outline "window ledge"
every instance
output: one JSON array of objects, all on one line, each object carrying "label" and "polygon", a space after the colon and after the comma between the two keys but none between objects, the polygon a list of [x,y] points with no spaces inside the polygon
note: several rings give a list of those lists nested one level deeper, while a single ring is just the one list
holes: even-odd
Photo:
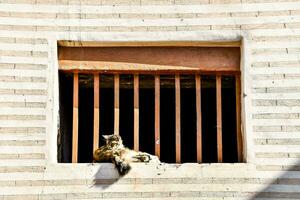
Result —
[{"label": "window ledge", "polygon": [[[217,163],[207,164],[209,163],[201,164],[195,163],[173,164],[159,163],[161,164],[153,163],[132,163],[131,165],[132,169],[123,177],[130,178],[195,178],[218,177],[246,177],[251,176],[252,172],[256,172],[255,165],[248,163]],[[114,164],[110,163],[75,163],[77,164],[69,163],[61,163],[55,164],[47,165],[45,171],[45,176],[49,175],[53,176],[54,175],[61,178],[64,176],[75,179],[81,178],[86,179],[116,179],[121,178],[115,168]]]}]

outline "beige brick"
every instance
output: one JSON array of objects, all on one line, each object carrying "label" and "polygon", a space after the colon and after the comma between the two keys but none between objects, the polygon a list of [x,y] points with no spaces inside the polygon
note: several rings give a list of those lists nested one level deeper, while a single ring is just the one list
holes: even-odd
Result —
[{"label": "beige brick", "polygon": [[241,29],[243,30],[247,30],[262,29],[281,29],[285,28],[284,24],[276,23],[272,24],[245,24],[241,25]]},{"label": "beige brick", "polygon": [[233,12],[229,14],[233,17],[257,17],[258,16],[258,12]]},{"label": "beige brick", "polygon": [[[83,14],[80,15],[82,15],[81,18],[84,19],[96,19],[94,18],[98,19],[97,18],[101,19],[106,18],[119,18],[121,14],[96,14],[87,13]],[[132,14],[123,14],[126,15],[130,16]],[[133,15],[135,15],[134,13]]]},{"label": "beige brick", "polygon": [[171,5],[175,4],[175,0],[141,0],[141,5]]},{"label": "beige brick", "polygon": [[288,55],[289,54],[299,54],[300,52],[300,48],[287,48]]},{"label": "beige brick", "polygon": [[0,25],[0,30],[4,30],[11,31],[13,30],[13,26],[9,25]]},{"label": "beige brick", "polygon": [[35,13],[35,16],[34,17],[38,19],[42,19],[46,18],[51,19],[55,19],[56,17],[56,13]]},{"label": "beige brick", "polygon": [[25,102],[0,102],[0,107],[25,107]]},{"label": "beige brick", "polygon": [[116,26],[111,26],[110,28],[109,26],[109,30],[113,32],[130,32],[131,27]]},{"label": "beige brick", "polygon": [[67,13],[57,13],[56,16],[56,18],[61,19],[65,19],[65,18],[69,19],[73,18],[74,19],[80,19],[81,18],[81,14],[79,13],[71,13],[73,14]]},{"label": "beige brick", "polygon": [[288,158],[289,156],[289,154],[287,153],[280,153],[282,152],[276,153],[270,153],[258,152],[260,153],[256,153],[255,156],[257,158]]},{"label": "beige brick", "polygon": [[287,79],[299,79],[300,78],[300,74],[284,74],[284,78]]},{"label": "beige brick", "polygon": [[44,77],[31,77],[31,81],[34,82],[46,82],[46,78]]},{"label": "beige brick", "polygon": [[300,28],[300,23],[285,23],[285,28]]},{"label": "beige brick", "polygon": [[27,154],[23,153],[25,154],[20,154],[17,156],[21,159],[45,159],[45,154],[39,153],[29,153]]},{"label": "beige brick", "polygon": [[140,5],[140,0],[101,0],[101,5]]},{"label": "beige brick", "polygon": [[0,187],[10,187],[15,186],[15,181],[10,181],[4,180],[6,181],[0,181]]},{"label": "beige brick", "polygon": [[253,88],[252,91],[254,93],[266,93],[267,92],[267,88]]},{"label": "beige brick", "polygon": [[44,184],[44,180],[33,180],[35,181],[27,180],[16,180],[15,182],[16,186],[43,186]]},{"label": "beige brick", "polygon": [[253,131],[256,132],[278,132],[282,131],[282,127],[280,126],[253,126]]},{"label": "beige brick", "polygon": [[300,153],[288,153],[288,157],[291,158],[300,158]]},{"label": "beige brick", "polygon": [[46,103],[40,102],[25,102],[25,107],[34,107],[45,108],[46,107]]},{"label": "beige brick", "polygon": [[31,194],[33,195],[29,194],[24,194],[20,195],[6,195],[4,196],[4,200],[39,200],[39,196],[37,195]]},{"label": "beige brick", "polygon": [[251,67],[269,67],[269,63],[267,62],[255,62],[251,64]]},{"label": "beige brick", "polygon": [[39,194],[39,200],[46,200],[61,199],[67,199],[67,194],[65,193],[63,194]]},{"label": "beige brick", "polygon": [[31,25],[13,25],[12,27],[11,25],[11,30],[18,31],[35,31],[37,30],[37,26]]},{"label": "beige brick", "polygon": [[300,130],[300,126],[282,126],[282,131],[291,132],[299,132]]},{"label": "beige brick", "polygon": [[[242,0],[243,3],[271,3],[282,2],[286,2],[286,0]],[[289,2],[297,2],[297,0],[289,0]]]},{"label": "beige brick", "polygon": [[47,39],[39,38],[15,38],[16,43],[20,43],[33,44],[48,44],[48,43]]},{"label": "beige brick", "polygon": [[0,127],[0,133],[26,133],[28,130],[28,128],[20,127]]},{"label": "beige brick", "polygon": [[254,49],[250,52],[254,55],[262,55],[269,54],[267,55],[274,54],[286,54],[288,53],[286,48],[274,48],[272,49]]},{"label": "beige brick", "polygon": [[160,18],[160,14],[143,14],[127,13],[122,13],[117,17],[123,18],[127,18],[132,19],[130,18],[141,19],[156,19]]},{"label": "beige brick", "polygon": [[0,17],[9,17],[10,15],[10,13],[9,12],[1,11],[0,13]]},{"label": "beige brick", "polygon": [[226,4],[237,3],[241,3],[241,0],[210,0],[210,4]]},{"label": "beige brick", "polygon": [[300,145],[300,139],[296,139],[294,138],[292,139],[267,139],[267,144],[272,145]]},{"label": "beige brick", "polygon": [[0,146],[43,146],[45,145],[45,141],[43,140],[0,140]]},{"label": "beige brick", "polygon": [[48,52],[34,51],[30,53],[33,55],[31,56],[36,57],[48,57]]},{"label": "beige brick", "polygon": [[19,154],[0,154],[0,159],[15,159],[19,158]]},{"label": "beige brick", "polygon": [[177,31],[195,31],[206,30],[210,30],[210,26],[204,26],[198,25],[200,26],[179,26],[175,27],[177,28]]},{"label": "beige brick", "polygon": [[278,100],[277,101],[277,105],[280,106],[300,106],[300,99],[286,99],[282,100],[284,99],[280,99]]},{"label": "beige brick", "polygon": [[201,195],[199,194],[202,192],[194,191],[182,191],[174,192],[176,191],[172,192],[174,191],[170,192],[170,196],[173,197],[181,197],[192,196],[196,197]]},{"label": "beige brick", "polygon": [[253,75],[252,78],[254,80],[278,80],[286,78],[286,75],[284,74],[276,74],[272,75]]},{"label": "beige brick", "polygon": [[3,94],[1,95],[6,94],[14,94],[14,90],[12,89],[0,89],[0,94]]},{"label": "beige brick", "polygon": [[197,17],[202,18],[219,18],[226,17],[230,17],[230,13],[197,13]]},{"label": "beige brick", "polygon": [[251,116],[255,119],[298,119],[300,118],[300,114],[298,113],[269,113],[265,114],[254,114]]},{"label": "beige brick", "polygon": [[300,67],[300,65],[299,61],[283,61],[279,62],[272,62],[268,63],[270,64],[270,67]]},{"label": "beige brick", "polygon": [[136,27],[132,27],[131,26],[130,31],[135,32],[146,32],[148,30],[147,27],[143,26],[138,26]]},{"label": "beige brick", "polygon": [[239,30],[241,29],[241,25],[212,25],[211,28],[213,30]]},{"label": "beige brick", "polygon": [[184,5],[190,5],[197,4],[195,5],[200,4],[208,4],[209,2],[209,0],[175,0],[175,4]]},{"label": "beige brick", "polygon": [[260,16],[287,16],[291,14],[290,11],[286,10],[281,10],[283,11],[274,11],[276,12],[272,11],[259,11],[258,14]]},{"label": "beige brick", "polygon": [[42,115],[0,115],[0,120],[45,120],[46,118],[46,116]]},{"label": "beige brick", "polygon": [[21,77],[15,76],[14,78],[14,82],[31,82],[31,77]]},{"label": "beige brick", "polygon": [[276,106],[277,104],[277,100],[269,100],[259,99],[255,99],[257,100],[253,100],[252,103],[253,106]]},{"label": "beige brick", "polygon": [[0,55],[3,56],[14,56],[27,57],[31,56],[31,52],[29,51],[10,51],[6,50],[4,51],[0,51]]},{"label": "beige brick", "polygon": [[22,69],[35,70],[46,69],[47,67],[47,65],[31,64],[15,64],[15,68],[18,69]]},{"label": "beige brick", "polygon": [[13,76],[0,76],[0,81],[5,82],[9,82],[14,81],[15,77]]},{"label": "beige brick", "polygon": [[300,15],[300,10],[291,10],[290,13],[292,15]]},{"label": "beige brick", "polygon": [[46,90],[34,89],[15,89],[15,94],[30,95],[46,95],[47,93],[47,91]]},{"label": "beige brick", "polygon": [[76,31],[91,32],[105,32],[109,31],[109,27],[101,26],[82,26],[80,27],[69,27],[70,31]]},{"label": "beige brick", "polygon": [[295,93],[300,92],[300,87],[283,87],[279,88],[280,87],[276,88],[267,88],[267,93]]},{"label": "beige brick", "polygon": [[23,172],[42,172],[44,171],[44,167],[42,166],[21,166],[21,165],[16,167],[14,166],[4,167],[0,167],[0,173],[6,173]]},{"label": "beige brick", "polygon": [[37,31],[68,31],[70,30],[68,26],[37,26]]},{"label": "beige brick", "polygon": [[14,64],[0,63],[0,69],[14,69],[15,67],[15,65]]},{"label": "beige brick", "polygon": [[176,26],[149,26],[148,25],[147,30],[151,32],[152,31],[176,31]]},{"label": "beige brick", "polygon": [[160,18],[166,19],[167,18],[194,18],[198,17],[196,13],[185,13],[181,14],[175,13],[171,13],[169,14],[160,14]]},{"label": "beige brick", "polygon": [[3,43],[15,43],[16,42],[16,38],[10,37],[0,37],[0,42]]}]

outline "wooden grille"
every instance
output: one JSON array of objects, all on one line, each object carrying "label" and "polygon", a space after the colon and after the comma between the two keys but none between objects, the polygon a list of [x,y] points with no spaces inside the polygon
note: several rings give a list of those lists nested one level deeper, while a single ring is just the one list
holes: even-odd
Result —
[{"label": "wooden grille", "polygon": [[[73,73],[73,109],[72,152],[72,162],[75,163],[78,161],[77,154],[78,156],[78,127],[79,121],[78,116],[79,82],[78,73]],[[175,79],[175,119],[176,163],[181,163],[181,103],[180,82],[180,74],[174,74]],[[216,75],[216,91],[217,141],[217,158],[218,162],[223,162],[222,137],[222,79],[222,75]],[[197,162],[202,163],[202,124],[201,101],[201,74],[195,74],[196,104],[196,137],[197,143]],[[100,98],[101,93],[100,84],[101,79],[100,78],[99,73],[94,73],[94,116],[93,151],[99,147],[99,126],[101,126],[99,116],[101,110],[99,110],[100,104]],[[154,75],[155,91],[155,98],[152,100],[155,101],[155,117],[153,126],[155,130],[155,155],[160,156],[160,75]],[[133,78],[134,88],[134,108],[134,150],[139,151],[139,74],[134,74]],[[242,139],[240,127],[240,76],[235,74],[236,92],[236,118],[237,120],[236,127],[238,160],[242,162]],[[120,109],[119,105],[122,100],[119,95],[120,91],[120,74],[114,74],[114,134],[119,134]]]}]

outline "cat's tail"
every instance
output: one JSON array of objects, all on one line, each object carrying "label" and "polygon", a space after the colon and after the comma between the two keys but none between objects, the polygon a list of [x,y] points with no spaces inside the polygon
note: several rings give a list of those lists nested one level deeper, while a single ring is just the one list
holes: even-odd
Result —
[{"label": "cat's tail", "polygon": [[120,160],[117,156],[115,159],[115,162],[114,162],[118,171],[121,175],[125,175],[126,174],[130,171],[131,167],[129,164],[130,163],[127,163],[122,160]]}]

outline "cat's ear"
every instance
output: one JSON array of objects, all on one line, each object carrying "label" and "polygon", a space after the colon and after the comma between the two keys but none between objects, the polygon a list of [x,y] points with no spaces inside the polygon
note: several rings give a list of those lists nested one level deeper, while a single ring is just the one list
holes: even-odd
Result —
[{"label": "cat's ear", "polygon": [[108,140],[110,136],[111,135],[102,135],[102,137],[106,140]]}]

